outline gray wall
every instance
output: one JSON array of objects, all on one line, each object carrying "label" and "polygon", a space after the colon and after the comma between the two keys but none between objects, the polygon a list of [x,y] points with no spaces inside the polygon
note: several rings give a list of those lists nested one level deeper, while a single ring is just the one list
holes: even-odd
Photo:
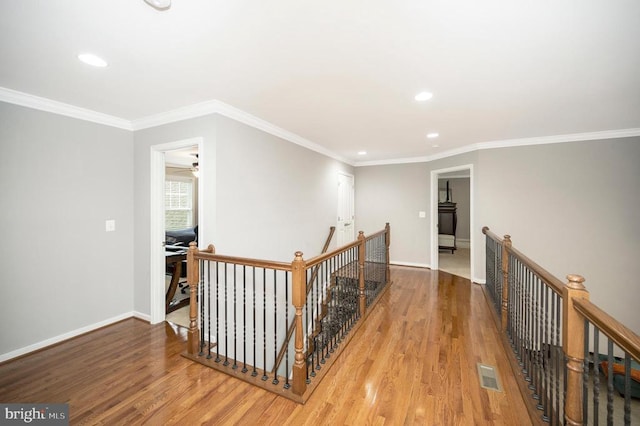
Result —
[{"label": "gray wall", "polygon": [[[2,275],[1,284],[3,305],[0,311],[0,354],[5,354],[122,315],[130,316],[133,308],[133,188],[132,133],[123,130],[0,102],[0,185],[3,205],[0,211],[0,254]],[[115,219],[116,232],[105,232],[105,219]]]},{"label": "gray wall", "polygon": [[484,224],[500,235],[511,233],[515,246],[562,280],[570,273],[579,273],[586,277],[592,300],[635,331],[640,333],[640,318],[635,312],[640,290],[635,277],[640,276],[640,222],[637,217],[640,206],[640,137],[615,140],[580,142],[484,150],[420,164],[362,167],[356,169],[356,200],[362,223],[376,222],[386,215],[392,226],[391,258],[397,262],[429,264],[430,238],[428,219],[417,219],[417,209],[429,211],[429,171],[473,163],[475,199],[474,212],[476,229],[471,230],[475,240],[475,280],[484,279],[484,238],[480,229]]},{"label": "gray wall", "polygon": [[[390,222],[392,234],[390,256],[393,262],[419,266],[429,266],[431,249],[430,219],[431,203],[431,171],[475,163],[477,153],[469,153],[426,163],[416,163],[363,167],[356,168],[356,216],[365,233],[378,231],[382,222]],[[426,218],[419,218],[419,211],[425,211]]]},{"label": "gray wall", "polygon": [[[0,102],[0,183],[4,200],[0,215],[3,300],[9,301],[0,312],[0,354],[6,354],[136,312],[149,314],[149,180],[150,146],[195,137],[204,137],[208,214],[205,241],[215,243],[219,252],[289,261],[296,250],[302,250],[307,258],[319,252],[329,227],[335,223],[337,204],[337,173],[342,170],[356,175],[356,228],[372,234],[389,221],[392,227],[391,260],[422,265],[430,263],[430,171],[468,164],[474,165],[475,227],[476,278],[484,278],[483,225],[487,225],[498,234],[511,233],[515,246],[562,279],[568,273],[584,274],[593,301],[639,333],[640,319],[635,313],[640,288],[634,278],[640,275],[640,223],[637,218],[640,205],[640,138],[484,150],[424,163],[355,168],[216,114],[134,133]],[[106,219],[116,220],[116,232],[106,233],[104,228]],[[417,212],[425,211],[428,217],[420,219]]]},{"label": "gray wall", "polygon": [[515,246],[564,281],[567,274],[577,273],[585,276],[587,288],[594,302],[640,334],[640,318],[637,314],[637,301],[640,297],[640,286],[636,280],[640,275],[640,214],[640,137],[615,140],[581,142],[479,151],[478,183],[476,210],[478,226],[487,225],[499,235],[510,233]]},{"label": "gray wall", "polygon": [[204,167],[205,209],[207,229],[201,230],[201,244],[213,243],[218,253],[283,261],[292,261],[296,250],[302,250],[306,259],[319,254],[331,226],[335,225],[337,210],[337,177],[339,170],[354,174],[352,167],[259,130],[216,114],[135,132],[135,237],[136,257],[135,282],[135,310],[145,314],[150,313],[149,276],[149,236],[150,146],[197,137],[204,137],[204,155],[200,164]]}]

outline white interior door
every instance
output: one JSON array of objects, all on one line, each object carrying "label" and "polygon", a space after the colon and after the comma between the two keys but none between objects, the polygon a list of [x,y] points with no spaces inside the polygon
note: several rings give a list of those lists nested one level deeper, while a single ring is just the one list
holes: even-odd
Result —
[{"label": "white interior door", "polygon": [[337,241],[338,247],[349,243],[355,240],[354,184],[354,175],[340,173],[338,176],[338,204],[337,223],[336,227],[337,233]]}]

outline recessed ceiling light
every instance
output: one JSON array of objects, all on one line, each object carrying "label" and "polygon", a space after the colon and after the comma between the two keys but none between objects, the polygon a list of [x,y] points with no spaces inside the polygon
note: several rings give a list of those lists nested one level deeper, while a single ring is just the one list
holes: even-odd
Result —
[{"label": "recessed ceiling light", "polygon": [[439,137],[439,133],[435,132],[431,133],[428,133],[426,137],[431,139]]},{"label": "recessed ceiling light", "polygon": [[415,96],[415,100],[418,101],[425,101],[431,99],[433,96],[433,94],[429,92],[420,92]]},{"label": "recessed ceiling light", "polygon": [[86,64],[97,67],[105,67],[107,66],[107,62],[101,58],[93,54],[87,53],[83,53],[85,54],[79,54],[78,57],[79,60]]},{"label": "recessed ceiling light", "polygon": [[432,147],[434,148],[438,148],[439,146],[439,144],[433,144]]},{"label": "recessed ceiling light", "polygon": [[356,154],[363,156],[361,155],[365,155],[368,153],[365,151],[360,151]]}]

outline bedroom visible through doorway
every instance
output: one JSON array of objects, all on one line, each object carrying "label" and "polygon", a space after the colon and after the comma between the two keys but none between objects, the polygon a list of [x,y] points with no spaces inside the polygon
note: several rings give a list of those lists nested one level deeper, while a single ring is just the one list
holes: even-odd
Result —
[{"label": "bedroom visible through doorway", "polygon": [[473,164],[469,164],[450,168],[431,171],[431,269],[448,272],[474,280],[474,214],[473,210],[474,190]]}]

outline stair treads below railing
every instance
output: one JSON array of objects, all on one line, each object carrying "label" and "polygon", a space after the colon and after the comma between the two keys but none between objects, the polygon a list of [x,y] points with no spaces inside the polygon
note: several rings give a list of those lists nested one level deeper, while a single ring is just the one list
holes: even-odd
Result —
[{"label": "stair treads below railing", "polygon": [[[298,251],[292,263],[276,262],[217,255],[213,246],[200,252],[193,244],[188,252],[188,278],[191,299],[189,338],[185,356],[200,363],[301,403],[308,398],[337,356],[344,348],[389,283],[389,240],[390,230],[388,223],[384,230],[366,238],[361,232],[356,242],[306,261]],[[273,369],[292,322],[296,324],[294,335],[285,351],[279,368]]]}]

